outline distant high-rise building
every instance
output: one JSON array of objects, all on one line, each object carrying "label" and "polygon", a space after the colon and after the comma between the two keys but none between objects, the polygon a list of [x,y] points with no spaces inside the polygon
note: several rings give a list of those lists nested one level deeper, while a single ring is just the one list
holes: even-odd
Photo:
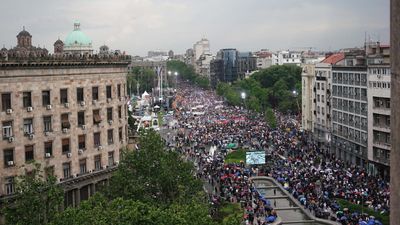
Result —
[{"label": "distant high-rise building", "polygon": [[[228,83],[236,81],[238,78],[238,51],[235,49],[221,49],[217,54],[216,59],[211,61],[211,64],[218,64],[210,67],[215,71],[211,71],[211,75],[215,77],[211,79],[217,80],[221,82],[228,82]],[[222,71],[221,68],[221,61],[219,60],[222,60]]]},{"label": "distant high-rise building", "polygon": [[168,53],[169,59],[173,59],[174,57],[174,53],[171,49]]}]

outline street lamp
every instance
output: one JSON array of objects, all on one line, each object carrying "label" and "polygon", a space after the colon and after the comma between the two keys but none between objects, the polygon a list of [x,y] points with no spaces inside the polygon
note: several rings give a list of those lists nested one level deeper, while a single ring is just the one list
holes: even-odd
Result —
[{"label": "street lamp", "polygon": [[293,90],[292,93],[294,97],[296,100],[297,107],[298,109],[298,113],[300,113],[300,109],[298,99],[297,100],[298,92],[295,90]]},{"label": "street lamp", "polygon": [[177,76],[180,74],[176,71],[174,72],[175,78],[175,90],[176,92],[177,84]]},{"label": "street lamp", "polygon": [[168,71],[168,75],[171,75],[173,73],[170,71]]},{"label": "street lamp", "polygon": [[245,92],[241,92],[241,98],[244,100],[246,97],[246,93]]}]

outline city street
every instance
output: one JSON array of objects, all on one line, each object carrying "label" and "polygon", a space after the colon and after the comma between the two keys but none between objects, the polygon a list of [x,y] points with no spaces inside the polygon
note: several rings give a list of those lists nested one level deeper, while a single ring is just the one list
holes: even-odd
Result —
[{"label": "city street", "polygon": [[[272,219],[277,214],[273,207],[260,200],[262,198],[248,178],[260,173],[274,178],[308,210],[317,217],[332,220],[345,220],[355,225],[360,220],[367,220],[373,218],[368,215],[356,213],[340,207],[336,199],[345,199],[356,203],[361,203],[361,199],[369,204],[371,208],[383,211],[388,209],[388,184],[376,177],[369,177],[362,169],[353,166],[348,167],[342,162],[329,155],[324,155],[317,147],[308,134],[300,130],[296,121],[282,114],[276,113],[279,125],[277,129],[270,129],[261,115],[255,114],[250,115],[247,111],[237,107],[229,106],[225,104],[221,107],[221,99],[212,92],[184,85],[178,91],[177,106],[174,118],[170,118],[167,124],[178,124],[177,129],[171,129],[166,126],[159,131],[167,142],[188,159],[193,161],[197,169],[197,176],[203,180],[205,189],[209,195],[210,203],[217,205],[224,201],[241,203],[244,213],[244,218],[254,224],[261,224],[265,220]],[[266,164],[258,167],[245,166],[246,163],[224,164],[227,143],[236,143],[238,147],[253,150],[264,150],[268,156]],[[214,145],[217,150],[210,155],[209,148]]]}]

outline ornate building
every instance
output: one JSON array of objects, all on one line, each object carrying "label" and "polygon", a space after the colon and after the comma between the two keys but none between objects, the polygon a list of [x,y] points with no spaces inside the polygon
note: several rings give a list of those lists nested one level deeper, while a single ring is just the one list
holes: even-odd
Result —
[{"label": "ornate building", "polygon": [[64,45],[64,52],[65,54],[74,55],[93,55],[92,40],[81,31],[80,26],[80,22],[75,20],[74,25],[74,30],[70,33],[68,35],[65,40]]},{"label": "ornate building", "polygon": [[36,47],[32,46],[32,36],[29,32],[25,30],[24,26],[23,29],[17,36],[17,46],[9,50],[7,50],[4,46],[1,50],[1,55],[2,57],[0,59],[13,58],[30,59],[28,58],[44,57],[48,55],[48,50],[44,48]]},{"label": "ornate building", "polygon": [[[24,30],[18,34],[18,46],[10,50],[1,49],[0,70],[0,209],[5,200],[15,194],[15,178],[20,175],[28,173],[32,168],[29,162],[34,161],[40,163],[44,172],[43,176],[55,175],[65,192],[65,207],[78,205],[81,200],[87,199],[95,192],[99,185],[105,184],[118,164],[120,156],[120,149],[125,147],[127,143],[127,104],[128,100],[126,82],[127,67],[130,57],[124,55],[111,53],[103,55],[75,54],[61,54],[63,45],[62,40],[57,40],[54,44],[55,55],[48,55],[47,50],[38,48],[32,46],[32,36]],[[83,37],[76,34],[69,34],[65,46],[77,51],[91,53],[88,49],[91,45],[91,41],[86,43]],[[77,40],[77,44],[71,44],[71,40]],[[35,60],[25,60],[30,57]]]}]

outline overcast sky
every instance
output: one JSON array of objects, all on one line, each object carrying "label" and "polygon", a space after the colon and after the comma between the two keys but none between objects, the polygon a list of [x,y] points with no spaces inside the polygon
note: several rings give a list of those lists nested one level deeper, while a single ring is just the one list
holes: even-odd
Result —
[{"label": "overcast sky", "polygon": [[374,40],[380,39],[382,43],[389,43],[389,0],[1,0],[0,29],[0,44],[8,47],[16,45],[16,36],[23,26],[32,34],[34,45],[45,46],[49,51],[53,51],[53,43],[59,36],[62,41],[73,28],[73,21],[78,19],[81,23],[81,30],[91,38],[96,49],[104,43],[112,49],[119,49],[133,55],[146,55],[148,50],[173,50],[177,53],[182,53],[203,37],[210,39],[211,51],[215,53],[222,48],[234,47],[242,51],[252,51],[264,48],[274,50],[304,47],[313,47],[319,50],[332,50],[363,45],[365,32]]}]

